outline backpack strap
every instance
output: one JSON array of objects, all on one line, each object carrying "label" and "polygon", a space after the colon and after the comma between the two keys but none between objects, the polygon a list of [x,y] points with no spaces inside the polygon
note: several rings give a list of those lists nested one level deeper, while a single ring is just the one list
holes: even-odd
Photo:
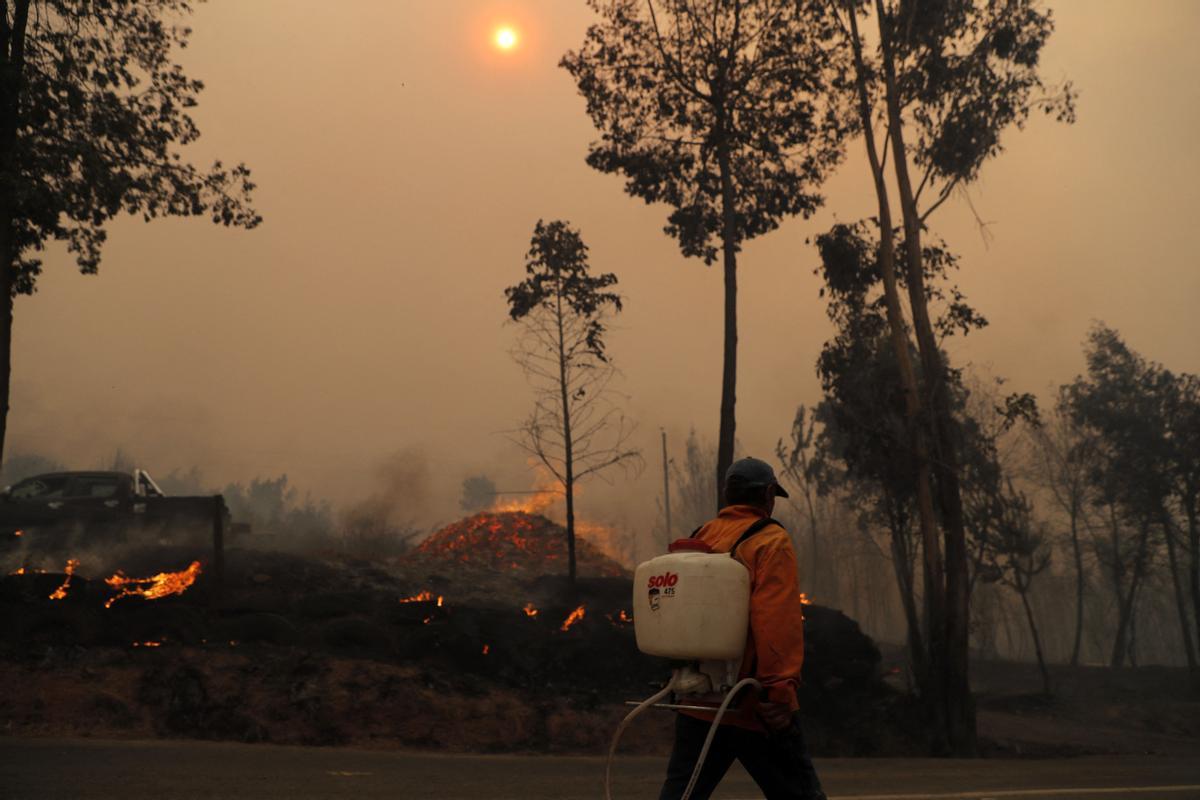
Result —
[{"label": "backpack strap", "polygon": [[783,528],[782,524],[770,517],[766,517],[753,522],[739,538],[730,551],[730,556],[734,557],[737,549],[741,544],[754,535],[771,525],[776,525]]}]

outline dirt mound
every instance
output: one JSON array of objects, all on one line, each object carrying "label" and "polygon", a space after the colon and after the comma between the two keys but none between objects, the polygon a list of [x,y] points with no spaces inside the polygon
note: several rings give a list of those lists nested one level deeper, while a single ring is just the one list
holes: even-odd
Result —
[{"label": "dirt mound", "polygon": [[[528,577],[567,572],[567,539],[565,529],[542,516],[523,512],[488,512],[476,514],[446,526],[422,542],[406,560],[434,571],[453,572],[457,575],[503,571],[522,577]],[[596,577],[618,577],[628,575],[627,570],[590,543],[577,536],[575,542],[578,575]]]}]

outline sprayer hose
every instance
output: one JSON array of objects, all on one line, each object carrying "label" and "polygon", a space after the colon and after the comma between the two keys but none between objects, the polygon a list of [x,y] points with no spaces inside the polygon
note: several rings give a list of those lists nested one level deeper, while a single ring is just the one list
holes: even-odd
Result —
[{"label": "sprayer hose", "polygon": [[677,672],[673,672],[671,678],[662,690],[648,698],[628,713],[619,725],[611,742],[605,769],[605,800],[612,800],[611,791],[611,770],[617,747],[621,736],[632,720],[646,709],[657,703],[672,692],[677,678]]},{"label": "sprayer hose", "polygon": [[689,782],[679,800],[689,800],[697,782],[722,718],[731,702],[742,689],[748,686],[753,686],[761,690],[762,684],[754,678],[745,678],[734,685],[726,695],[713,720]]},{"label": "sprayer hose", "polygon": [[[753,678],[745,678],[734,685],[726,695],[713,720],[688,784],[679,800],[688,800],[693,792],[722,718],[730,704],[739,692],[748,686],[762,688],[761,683]],[[612,800],[611,791],[611,770],[616,751],[621,735],[632,720],[646,709],[657,703],[669,694],[673,690],[678,674],[677,670],[663,689],[645,700],[627,714],[618,727],[611,742],[605,769],[605,800]]]}]

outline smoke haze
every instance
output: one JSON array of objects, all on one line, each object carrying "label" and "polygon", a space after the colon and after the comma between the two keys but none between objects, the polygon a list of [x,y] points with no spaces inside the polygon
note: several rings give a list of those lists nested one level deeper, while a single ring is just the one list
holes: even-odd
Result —
[{"label": "smoke haze", "polygon": [[[204,135],[191,151],[198,164],[220,155],[252,166],[264,225],[249,233],[218,228],[195,219],[113,224],[99,277],[80,277],[64,250],[50,251],[37,296],[17,298],[10,453],[40,452],[75,468],[94,466],[122,446],[155,474],[196,463],[213,484],[287,472],[293,485],[348,506],[380,497],[379,471],[397,451],[419,453],[425,476],[400,474],[414,499],[412,509],[385,508],[387,518],[428,525],[458,517],[458,489],[467,475],[488,474],[501,489],[527,489],[535,479],[522,454],[502,436],[527,413],[533,396],[508,353],[515,330],[507,325],[502,289],[520,280],[531,231],[538,218],[563,218],[581,230],[595,270],[616,272],[627,304],[608,340],[650,468],[638,478],[583,487],[583,513],[647,526],[657,512],[659,427],[666,429],[677,457],[690,426],[715,439],[719,399],[721,274],[681,255],[662,229],[667,211],[627,198],[618,179],[589,170],[582,159],[594,132],[568,75],[554,66],[563,52],[578,45],[592,16],[583,3],[525,0],[491,3],[319,3],[296,0],[202,4],[183,64],[207,85],[195,117]],[[985,166],[981,182],[936,215],[932,228],[963,258],[959,285],[992,326],[952,345],[951,358],[1008,377],[1011,389],[1043,394],[1082,371],[1081,342],[1093,318],[1119,329],[1134,349],[1177,370],[1200,372],[1200,278],[1191,237],[1200,197],[1200,155],[1193,143],[1200,118],[1200,50],[1191,45],[1200,7],[1187,1],[1135,4],[1112,2],[1053,2],[1058,27],[1045,52],[1045,76],[1072,79],[1082,92],[1076,126],[1038,119],[1006,136],[1007,153]],[[813,363],[828,334],[809,236],[875,212],[859,140],[850,142],[846,163],[825,187],[826,207],[811,221],[795,220],[745,248],[742,268],[738,437],[745,453],[766,457],[789,428],[796,404],[819,399]],[[489,30],[503,20],[523,30],[523,47],[506,57],[487,46]]]}]

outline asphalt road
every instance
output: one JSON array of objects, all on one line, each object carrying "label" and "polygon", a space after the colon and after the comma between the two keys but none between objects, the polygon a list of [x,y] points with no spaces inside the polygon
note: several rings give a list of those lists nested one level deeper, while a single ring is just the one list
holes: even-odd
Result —
[{"label": "asphalt road", "polygon": [[[602,796],[603,759],[589,757],[436,755],[424,753],[173,741],[130,741],[26,739],[0,738],[0,800],[85,800],[147,798],[158,800],[324,800],[336,798],[407,800],[490,798],[496,800],[593,800]],[[1200,799],[1200,761],[1193,758],[1110,757],[1073,759],[948,761],[904,759],[826,759],[816,763],[833,800],[883,800],[1019,798],[1026,800],[1129,797],[1150,800]],[[664,759],[621,757],[614,797],[623,800],[656,797]],[[735,766],[715,797],[725,800],[760,797],[750,779]]]}]

